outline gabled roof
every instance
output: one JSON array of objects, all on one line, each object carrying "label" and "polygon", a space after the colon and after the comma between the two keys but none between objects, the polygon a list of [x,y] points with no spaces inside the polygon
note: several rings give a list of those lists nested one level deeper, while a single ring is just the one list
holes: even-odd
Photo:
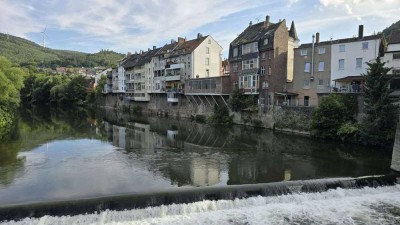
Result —
[{"label": "gabled roof", "polygon": [[164,46],[159,49],[159,51],[154,55],[160,55],[168,53],[171,51],[172,51],[178,46],[178,42],[174,42],[174,43],[164,45]]},{"label": "gabled roof", "polygon": [[388,44],[400,44],[400,30],[393,30],[391,33]]},{"label": "gabled roof", "polygon": [[289,37],[291,37],[295,40],[299,41],[299,39],[297,35],[297,32],[295,26],[294,21],[292,21],[291,26],[289,32]]},{"label": "gabled roof", "polygon": [[189,54],[193,52],[208,36],[203,36],[205,37],[201,37],[181,43],[173,50],[169,56],[170,57],[174,57],[185,54]]},{"label": "gabled roof", "polygon": [[269,36],[273,36],[275,31],[284,20],[283,21],[273,24],[275,23],[270,23],[268,27],[265,27],[263,22],[248,26],[235,40],[231,42],[231,46],[236,46],[245,43],[253,42]]}]

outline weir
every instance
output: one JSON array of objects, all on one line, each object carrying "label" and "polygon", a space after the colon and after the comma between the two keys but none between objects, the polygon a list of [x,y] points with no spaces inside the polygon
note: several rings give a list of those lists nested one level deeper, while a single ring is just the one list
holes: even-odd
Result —
[{"label": "weir", "polygon": [[14,220],[18,220],[29,217],[41,217],[46,215],[57,216],[69,215],[70,216],[81,214],[100,212],[107,210],[115,210],[138,209],[165,205],[191,203],[206,200],[231,200],[259,196],[275,196],[299,193],[306,193],[323,192],[332,189],[340,188],[345,189],[351,189],[367,187],[389,186],[398,184],[400,180],[399,174],[395,173],[389,175],[364,177],[358,178],[345,178],[299,181],[290,181],[262,184],[236,185],[221,187],[191,188],[174,189],[169,191],[148,193],[136,193],[124,195],[66,201],[14,205],[0,206],[0,221]]}]

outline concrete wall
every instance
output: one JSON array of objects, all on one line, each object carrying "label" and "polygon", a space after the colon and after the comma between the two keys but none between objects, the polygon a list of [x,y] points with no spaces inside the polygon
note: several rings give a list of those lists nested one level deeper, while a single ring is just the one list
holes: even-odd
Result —
[{"label": "concrete wall", "polygon": [[395,141],[394,145],[392,158],[391,169],[395,171],[400,172],[400,123],[398,123],[396,131]]}]

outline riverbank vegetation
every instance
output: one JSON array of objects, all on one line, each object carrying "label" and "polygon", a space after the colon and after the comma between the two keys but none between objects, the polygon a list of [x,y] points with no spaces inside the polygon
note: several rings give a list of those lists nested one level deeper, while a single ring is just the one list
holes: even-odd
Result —
[{"label": "riverbank vegetation", "polygon": [[0,139],[7,135],[15,119],[14,112],[13,112],[18,106],[20,102],[20,91],[23,86],[23,81],[26,74],[26,70],[22,69],[17,65],[13,65],[9,60],[4,57],[0,56]]},{"label": "riverbank vegetation", "polygon": [[352,142],[369,145],[387,146],[393,143],[398,116],[398,107],[393,104],[397,99],[390,96],[391,92],[390,85],[393,76],[387,74],[391,68],[386,68],[384,63],[378,57],[375,62],[369,63],[367,73],[362,75],[365,81],[363,99],[363,109],[364,113],[359,120],[356,120],[357,108],[357,96],[354,94],[332,94],[323,98],[313,116],[311,123],[312,134],[317,137],[333,139],[339,139]]}]

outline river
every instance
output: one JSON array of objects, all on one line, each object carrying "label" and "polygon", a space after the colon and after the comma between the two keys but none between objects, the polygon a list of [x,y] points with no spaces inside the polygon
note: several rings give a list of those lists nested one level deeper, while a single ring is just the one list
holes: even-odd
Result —
[{"label": "river", "polygon": [[330,178],[355,177],[390,173],[391,154],[387,151],[337,142],[320,140],[305,137],[275,133],[269,130],[250,128],[241,126],[221,127],[195,123],[184,119],[178,119],[126,115],[109,110],[91,111],[73,109],[59,110],[48,108],[21,109],[17,125],[9,138],[0,144],[0,206],[99,197],[105,196],[190,188],[197,187],[219,186]]}]

